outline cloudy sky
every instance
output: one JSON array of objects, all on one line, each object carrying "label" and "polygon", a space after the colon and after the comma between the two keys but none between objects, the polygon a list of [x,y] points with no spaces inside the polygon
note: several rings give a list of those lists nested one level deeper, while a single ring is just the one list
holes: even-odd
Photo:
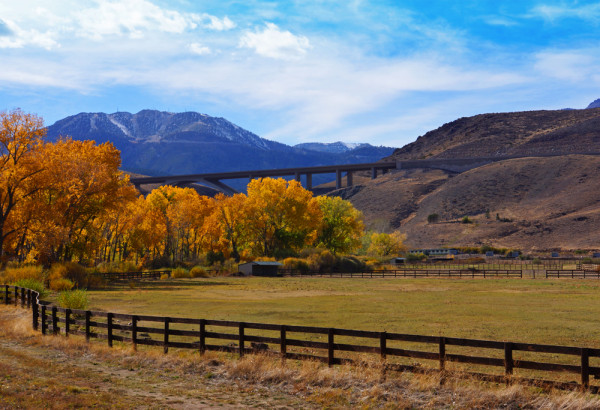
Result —
[{"label": "cloudy sky", "polygon": [[600,96],[600,1],[544,0],[539,1],[413,0],[303,0],[274,1],[248,0],[134,0],[108,1],[60,0],[0,0],[0,111],[18,107],[44,117],[47,124],[80,112],[137,111],[148,108],[175,112],[195,111],[225,118],[261,136],[289,144],[312,141],[369,142],[376,145],[401,146],[432,129],[457,118],[481,113],[540,109],[583,108]]}]

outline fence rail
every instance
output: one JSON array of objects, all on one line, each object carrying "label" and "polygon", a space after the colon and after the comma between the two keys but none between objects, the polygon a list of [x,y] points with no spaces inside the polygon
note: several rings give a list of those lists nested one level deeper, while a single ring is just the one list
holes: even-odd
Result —
[{"label": "fence rail", "polygon": [[101,276],[106,279],[111,280],[118,280],[149,279],[160,279],[162,275],[166,275],[171,278],[171,270],[163,270],[161,271],[146,271],[124,272],[114,272],[98,273],[97,275]]},{"label": "fence rail", "polygon": [[[579,375],[581,387],[597,393],[599,386],[590,386],[590,376],[600,377],[600,367],[590,365],[590,358],[600,358],[600,349],[592,348],[431,336],[332,328],[256,323],[231,321],[139,315],[61,308],[40,300],[37,292],[21,287],[5,285],[0,299],[6,304],[13,304],[32,309],[32,320],[34,329],[46,334],[82,335],[87,339],[103,339],[112,347],[114,342],[131,343],[134,349],[139,345],[160,346],[166,354],[170,348],[193,349],[201,353],[212,350],[238,353],[240,357],[246,354],[260,352],[279,356],[283,359],[316,360],[332,365],[357,362],[366,354],[381,358],[384,368],[417,371],[446,370],[446,363],[451,362],[502,368],[502,374],[488,374],[474,373],[488,380],[511,382],[515,369],[537,370],[551,373],[564,372]],[[393,362],[391,358],[407,358],[438,362],[436,367]],[[571,364],[541,361],[545,356],[537,357],[536,353],[566,356],[571,357]],[[574,388],[579,384],[519,377],[515,380],[546,383],[565,388]],[[483,349],[484,352],[472,355],[449,351],[456,347]]]},{"label": "fence rail", "polygon": [[546,270],[546,278],[585,278],[595,278],[600,279],[600,271],[594,270]]},{"label": "fence rail", "polygon": [[407,269],[385,270],[372,270],[360,272],[323,272],[313,271],[303,272],[298,270],[280,269],[279,271],[283,276],[296,277],[319,277],[342,278],[373,278],[410,277],[414,278],[425,277],[445,277],[468,278],[517,277],[522,278],[522,270],[510,269],[499,269],[495,270],[485,269],[481,270],[475,269]]}]

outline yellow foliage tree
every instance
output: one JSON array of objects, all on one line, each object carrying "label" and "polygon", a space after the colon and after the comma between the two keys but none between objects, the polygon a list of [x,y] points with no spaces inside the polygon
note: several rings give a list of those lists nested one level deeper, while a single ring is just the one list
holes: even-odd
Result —
[{"label": "yellow foliage tree", "polygon": [[321,211],[317,202],[310,191],[303,188],[298,181],[287,181],[283,179],[262,178],[253,180],[249,184],[247,189],[245,237],[246,244],[255,256],[286,256],[299,250],[305,246],[313,243],[316,238],[322,217]]},{"label": "yellow foliage tree", "polygon": [[406,250],[404,243],[406,236],[397,231],[391,234],[383,233],[373,233],[370,238],[371,242],[367,252],[381,257],[385,256],[394,255]]},{"label": "yellow foliage tree", "polygon": [[5,243],[8,237],[16,233],[22,227],[18,221],[10,220],[12,213],[21,202],[38,191],[40,187],[32,180],[45,168],[37,153],[42,144],[42,139],[46,132],[41,118],[33,114],[28,114],[18,109],[8,112],[0,112],[0,261],[5,261]]},{"label": "yellow foliage tree", "polygon": [[317,244],[322,246],[334,253],[349,253],[354,251],[361,247],[361,239],[364,234],[364,225],[362,219],[362,213],[355,208],[350,202],[338,197],[320,196],[316,198],[323,216],[317,240]]}]

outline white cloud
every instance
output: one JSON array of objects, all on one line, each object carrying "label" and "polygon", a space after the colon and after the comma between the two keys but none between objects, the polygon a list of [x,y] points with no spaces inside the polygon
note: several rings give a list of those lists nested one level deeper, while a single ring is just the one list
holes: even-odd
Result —
[{"label": "white cloud", "polygon": [[549,21],[553,21],[564,18],[576,18],[596,22],[600,22],[600,3],[595,3],[586,5],[578,6],[572,5],[568,6],[546,5],[538,5],[532,9],[530,15],[535,17],[539,17]]},{"label": "white cloud", "polygon": [[204,27],[207,28],[218,31],[224,31],[232,29],[236,27],[236,24],[232,21],[226,16],[222,20],[217,17],[206,14],[203,15],[204,20],[206,20],[209,22],[204,24]]},{"label": "white cloud", "polygon": [[5,48],[22,48],[29,45],[44,48],[48,50],[58,47],[59,45],[56,39],[56,33],[51,31],[42,32],[35,29],[23,29],[13,22],[8,20],[0,21],[2,24],[2,29],[3,35],[0,35],[0,49]]},{"label": "white cloud", "polygon": [[549,51],[538,53],[535,57],[534,69],[546,77],[572,82],[587,82],[594,83],[597,75],[597,68],[600,64],[600,59],[598,57],[600,50],[597,49],[593,50],[581,50]]},{"label": "white cloud", "polygon": [[113,1],[107,1],[99,3],[98,7],[85,9],[75,13],[75,19],[76,31],[79,35],[96,40],[100,40],[106,36],[117,35],[124,35],[134,38],[141,38],[145,32],[156,31],[170,33],[181,33],[188,29],[194,29],[197,25],[198,15],[184,14],[175,11],[163,9],[145,0],[127,0],[117,2]]},{"label": "white cloud", "polygon": [[271,58],[288,60],[291,59],[297,59],[304,56],[311,47],[309,40],[303,36],[297,36],[288,31],[281,31],[278,26],[272,23],[266,23],[264,29],[245,33],[240,40],[239,46],[253,49],[257,54]]},{"label": "white cloud", "polygon": [[199,43],[191,43],[189,47],[191,51],[195,54],[202,55],[206,55],[211,53],[211,52],[210,48]]}]

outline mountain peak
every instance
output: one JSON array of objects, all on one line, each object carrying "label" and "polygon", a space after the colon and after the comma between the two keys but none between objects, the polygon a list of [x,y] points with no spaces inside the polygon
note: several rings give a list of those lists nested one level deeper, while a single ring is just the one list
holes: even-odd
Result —
[{"label": "mountain peak", "polygon": [[589,104],[587,108],[587,109],[596,108],[600,108],[600,99],[596,99],[596,100]]}]

